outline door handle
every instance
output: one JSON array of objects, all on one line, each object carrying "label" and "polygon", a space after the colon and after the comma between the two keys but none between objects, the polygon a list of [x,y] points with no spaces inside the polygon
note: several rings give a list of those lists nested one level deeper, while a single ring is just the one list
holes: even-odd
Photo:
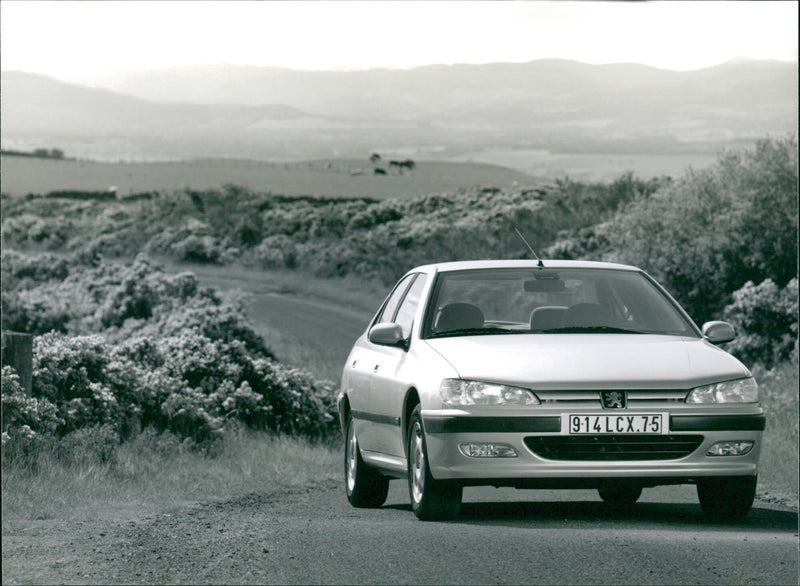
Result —
[{"label": "door handle", "polygon": [[377,373],[380,367],[380,364],[376,364],[373,369],[373,373]]}]

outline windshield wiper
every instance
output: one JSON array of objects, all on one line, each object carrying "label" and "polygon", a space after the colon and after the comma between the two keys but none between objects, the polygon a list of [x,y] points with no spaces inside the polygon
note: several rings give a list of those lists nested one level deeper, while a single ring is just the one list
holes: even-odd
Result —
[{"label": "windshield wiper", "polygon": [[457,336],[480,335],[507,334],[524,333],[529,333],[527,332],[519,332],[497,327],[487,327],[485,328],[466,328],[450,330],[432,333],[428,338],[453,337]]},{"label": "windshield wiper", "polygon": [[648,332],[608,326],[571,326],[569,327],[565,327],[546,329],[537,331],[536,333],[614,333],[637,334],[647,334],[653,332]]}]

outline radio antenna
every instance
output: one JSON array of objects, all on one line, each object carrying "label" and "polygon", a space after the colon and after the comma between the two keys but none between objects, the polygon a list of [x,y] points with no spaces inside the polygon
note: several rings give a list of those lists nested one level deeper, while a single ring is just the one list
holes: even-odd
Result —
[{"label": "radio antenna", "polygon": [[518,236],[529,250],[533,256],[538,262],[538,268],[545,268],[542,260],[537,255],[534,250],[521,233],[516,226],[512,226]]}]

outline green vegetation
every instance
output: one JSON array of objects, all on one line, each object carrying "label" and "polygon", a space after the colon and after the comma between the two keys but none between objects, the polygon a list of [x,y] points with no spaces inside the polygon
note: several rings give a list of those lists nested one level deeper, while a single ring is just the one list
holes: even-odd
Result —
[{"label": "green vegetation", "polygon": [[31,152],[27,151],[7,150],[3,149],[0,153],[4,156],[26,157],[30,157],[52,159],[57,159],[59,160],[64,159],[64,152],[59,149],[48,149],[38,148]]},{"label": "green vegetation", "polygon": [[233,498],[250,494],[269,494],[339,481],[341,456],[338,450],[325,443],[305,439],[251,432],[240,428],[229,431],[217,444],[211,457],[188,448],[179,437],[168,432],[158,433],[150,428],[124,444],[117,444],[103,429],[93,428],[61,438],[38,442],[25,459],[18,459],[11,465],[4,463],[2,478],[3,515],[5,519],[123,520],[171,510],[193,502]]},{"label": "green vegetation", "polygon": [[[2,329],[35,333],[33,398],[24,397],[13,370],[3,369],[3,439],[4,499],[6,468],[25,469],[46,456],[68,465],[75,457],[52,446],[80,445],[102,461],[115,461],[126,447],[153,436],[174,438],[182,447],[217,454],[229,436],[250,428],[323,439],[335,435],[334,386],[294,367],[318,358],[289,332],[255,327],[247,317],[243,296],[201,288],[194,273],[168,273],[150,259],[161,256],[171,263],[198,263],[199,271],[228,288],[234,280],[247,290],[248,272],[275,274],[271,290],[300,292],[372,313],[383,293],[403,272],[420,263],[480,258],[527,258],[529,253],[512,229],[517,226],[544,258],[578,258],[635,263],[664,284],[699,323],[722,318],[735,324],[739,337],[727,347],[755,371],[770,418],[764,446],[764,482],[796,492],[798,323],[797,262],[797,139],[791,137],[761,141],[751,150],[723,153],[713,167],[677,178],[639,179],[628,173],[609,183],[584,183],[564,179],[542,186],[476,187],[455,192],[379,200],[280,196],[231,186],[220,189],[141,193],[137,198],[110,201],[56,197],[3,197]],[[333,354],[324,358],[326,378],[332,378],[340,366]]]},{"label": "green vegetation", "polygon": [[797,452],[800,440],[799,425],[800,399],[797,354],[792,358],[768,371],[761,368],[756,369],[755,375],[759,383],[760,398],[767,415],[767,426],[764,434],[760,462],[759,493],[769,497],[788,497],[797,506],[799,473]]},{"label": "green vegetation", "polygon": [[91,428],[105,428],[107,436],[121,440],[131,438],[147,427],[170,432],[200,448],[209,449],[232,421],[254,429],[325,438],[335,429],[334,390],[330,383],[316,381],[309,373],[277,363],[245,316],[243,304],[235,295],[221,295],[212,290],[199,288],[193,274],[169,275],[140,256],[130,266],[76,257],[55,262],[47,255],[33,258],[3,251],[3,328],[35,333],[33,368],[33,398],[26,398],[11,367],[3,367],[3,458],[22,456],[42,435],[63,437]]},{"label": "green vegetation", "polygon": [[797,159],[797,140],[788,138],[782,140],[760,141],[753,150],[724,154],[713,167],[703,171],[690,173],[660,190],[651,197],[635,201],[619,214],[604,231],[608,239],[608,246],[616,258],[644,267],[677,294],[692,316],[718,315],[732,299],[732,294],[750,281],[759,283],[771,278],[780,289],[797,275],[798,192]]}]

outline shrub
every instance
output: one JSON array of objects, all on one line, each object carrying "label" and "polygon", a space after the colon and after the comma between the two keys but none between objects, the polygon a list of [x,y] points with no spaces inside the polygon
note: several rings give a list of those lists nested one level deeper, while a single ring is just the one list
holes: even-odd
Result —
[{"label": "shrub", "polygon": [[47,253],[36,255],[27,255],[17,251],[3,249],[2,254],[2,276],[3,288],[7,290],[19,286],[19,282],[29,281],[33,283],[39,283],[52,280],[64,280],[70,273],[70,261],[66,258]]},{"label": "shrub", "polygon": [[[262,430],[278,430],[312,436],[328,434],[335,426],[333,390],[327,383],[318,383],[308,373],[286,368],[276,362],[246,316],[243,296],[232,293],[222,295],[210,289],[198,289],[196,277],[189,273],[169,275],[141,255],[129,265],[110,263],[72,265],[65,281],[17,281],[32,287],[4,294],[3,300],[26,299],[25,309],[40,309],[31,299],[68,300],[67,293],[83,302],[64,305],[63,318],[71,334],[52,332],[34,338],[33,392],[40,407],[51,406],[55,419],[48,432],[63,437],[83,429],[104,429],[125,440],[147,427],[170,432],[205,450],[228,426],[242,424]],[[14,422],[6,436],[24,443],[44,429],[16,414],[37,409],[37,403],[16,404],[12,401],[7,412]],[[3,382],[16,401],[14,378],[9,375]],[[85,332],[103,330],[103,336]]]},{"label": "shrub", "polygon": [[276,268],[287,268],[291,269],[296,267],[298,259],[298,249],[294,241],[286,235],[278,234],[264,239],[255,249],[255,257],[260,265],[265,269]]},{"label": "shrub", "polygon": [[53,331],[65,333],[71,317],[71,313],[64,299],[52,293],[57,287],[43,287],[29,291],[15,291],[5,292],[2,296],[2,326],[3,330],[37,334],[41,334]]},{"label": "shrub", "polygon": [[12,367],[5,365],[2,369],[2,428],[4,445],[9,436],[16,436],[29,438],[41,433],[48,434],[54,433],[62,421],[58,416],[56,406],[45,398],[28,397],[25,391],[19,383],[19,377]]},{"label": "shrub", "polygon": [[692,315],[703,321],[719,314],[731,302],[732,294],[748,281],[757,283],[769,278],[782,288],[796,275],[798,222],[797,195],[797,141],[794,136],[784,139],[759,141],[754,149],[741,152],[724,153],[712,168],[687,174],[679,180],[668,184],[649,197],[635,199],[615,217],[606,233],[613,251],[607,258],[641,266],[664,283]]},{"label": "shrub", "polygon": [[170,251],[175,258],[182,261],[202,263],[216,263],[222,254],[218,244],[212,236],[199,236],[192,234],[181,240],[170,245]]},{"label": "shrub", "polygon": [[724,309],[723,318],[735,324],[740,333],[727,349],[749,364],[759,363],[767,369],[787,359],[798,351],[798,281],[795,277],[783,288],[779,288],[770,278],[756,286],[751,280],[733,294],[733,302]]},{"label": "shrub", "polygon": [[99,336],[69,337],[52,333],[34,339],[33,366],[33,395],[46,399],[56,406],[61,423],[55,431],[59,436],[83,427],[106,424],[119,426],[125,420],[126,410],[135,409],[135,405],[121,404],[116,395],[128,396],[133,394],[133,389],[126,389],[122,386],[135,381],[119,380],[111,376],[107,368],[110,358],[104,339]]}]

